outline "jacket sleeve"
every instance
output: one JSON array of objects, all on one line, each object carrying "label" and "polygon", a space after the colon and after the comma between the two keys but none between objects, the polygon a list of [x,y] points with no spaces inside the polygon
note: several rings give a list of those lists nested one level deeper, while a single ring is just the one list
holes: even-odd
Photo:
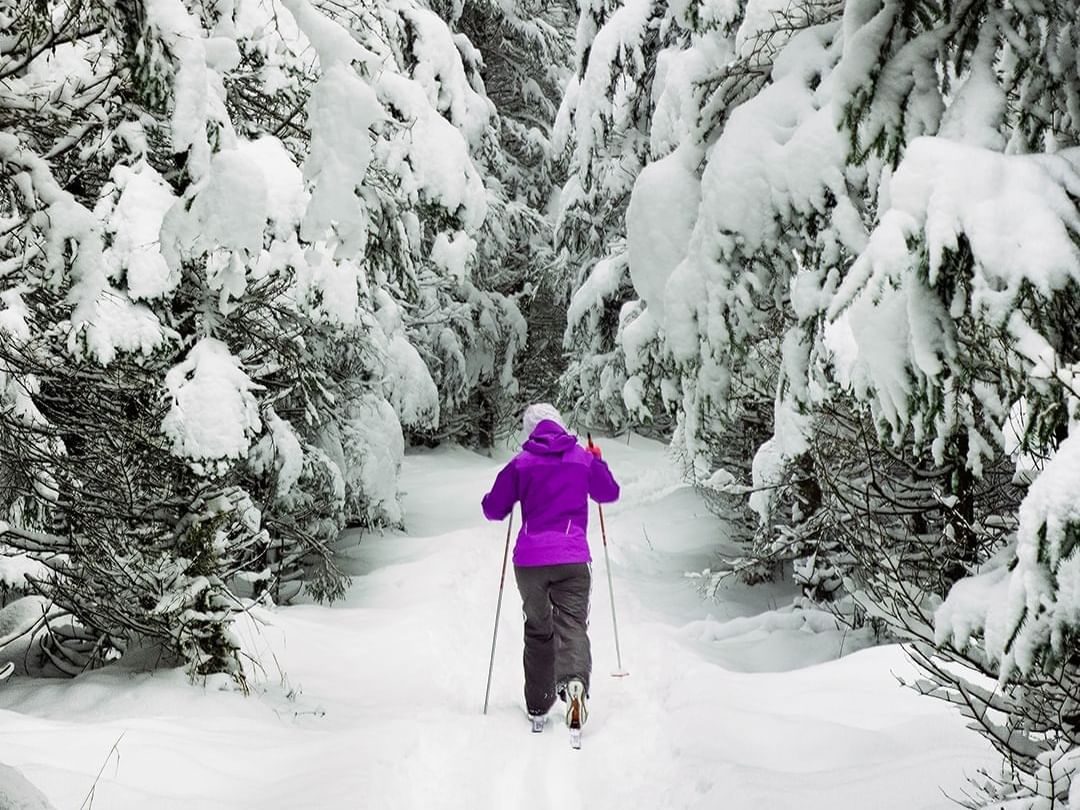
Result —
[{"label": "jacket sleeve", "polygon": [[614,502],[619,498],[620,490],[619,486],[612,475],[605,461],[597,457],[593,457],[589,469],[589,496],[598,503]]},{"label": "jacket sleeve", "polygon": [[514,505],[518,499],[518,481],[515,461],[511,460],[498,474],[491,490],[482,498],[482,506],[485,517],[489,520],[496,521],[503,520],[512,510]]}]

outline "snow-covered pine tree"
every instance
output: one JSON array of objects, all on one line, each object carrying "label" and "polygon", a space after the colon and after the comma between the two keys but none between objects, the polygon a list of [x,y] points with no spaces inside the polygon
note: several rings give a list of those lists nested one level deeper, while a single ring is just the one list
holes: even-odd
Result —
[{"label": "snow-covered pine tree", "polygon": [[[63,645],[53,635],[41,649],[61,670],[74,671],[118,649],[150,641],[187,660],[194,673],[239,672],[227,626],[233,606],[223,581],[243,549],[258,539],[258,514],[226,474],[230,461],[242,454],[259,423],[254,383],[223,341],[196,325],[205,301],[215,301],[223,287],[209,272],[184,286],[183,267],[164,256],[163,219],[181,197],[149,162],[150,151],[196,209],[222,188],[212,175],[247,168],[241,160],[213,164],[209,135],[229,139],[204,53],[195,54],[197,26],[185,9],[156,7],[140,21],[110,17],[103,8],[20,6],[2,63],[11,128],[2,135],[5,190],[4,407],[5,466],[9,472],[5,542],[41,554],[55,575],[29,584],[74,614],[79,623]],[[150,125],[173,101],[173,78],[181,71],[190,80],[176,103],[198,101],[172,131]],[[227,256],[262,248],[262,226],[234,220],[221,225],[246,225],[222,246]],[[196,304],[171,308],[171,295],[183,289]],[[208,433],[210,398],[222,419]]]},{"label": "snow-covered pine tree", "polygon": [[[757,577],[778,562],[812,554],[819,541],[801,539],[805,530],[780,518],[780,504],[799,505],[790,520],[809,524],[820,503],[820,489],[807,454],[813,429],[808,392],[814,370],[806,360],[815,339],[810,314],[793,307],[792,281],[801,270],[836,258],[838,237],[828,221],[835,187],[844,197],[843,151],[815,136],[829,122],[828,85],[819,88],[839,57],[840,47],[833,42],[841,10],[833,5],[756,3],[724,7],[690,3],[677,18],[690,34],[689,46],[665,52],[651,131],[654,158],[635,182],[627,223],[632,278],[647,308],[642,319],[660,347],[638,362],[638,379],[677,411],[676,444],[685,457],[689,477],[710,496],[738,493],[737,480],[754,479],[750,504],[760,519],[753,555],[766,566],[737,563],[745,574]],[[834,574],[815,579],[835,588]],[[808,532],[820,538],[820,527]]]},{"label": "snow-covered pine tree", "polygon": [[394,480],[403,449],[403,429],[432,429],[440,423],[440,400],[458,402],[490,378],[503,385],[524,326],[513,304],[469,279],[475,236],[485,221],[487,191],[470,151],[486,137],[490,105],[468,82],[463,54],[440,18],[416,3],[317,6],[303,0],[198,4],[154,0],[127,14],[108,6],[6,4],[0,66],[7,131],[0,136],[4,287],[0,297],[5,543],[42,556],[54,575],[29,582],[75,617],[42,645],[42,653],[68,672],[148,642],[186,661],[193,673],[240,672],[228,621],[241,604],[230,590],[242,580],[286,598],[303,579],[317,596],[333,598],[343,586],[329,548],[346,521],[400,521]]},{"label": "snow-covered pine tree", "polygon": [[[939,640],[964,645],[979,668],[1023,684],[994,694],[968,683],[924,651],[944,694],[985,719],[987,706],[1005,712],[1005,722],[986,721],[985,730],[1013,757],[1013,778],[998,794],[1024,800],[1067,796],[1070,779],[1072,712],[1052,711],[1071,704],[1075,680],[1067,650],[1073,627],[1068,599],[1068,512],[1049,493],[1069,489],[1068,441],[1053,455],[1073,419],[1071,323],[1077,298],[1077,96],[1076,34],[1065,6],[851,0],[842,4],[747,2],[731,47],[695,85],[704,92],[691,106],[701,125],[679,143],[701,148],[700,183],[688,256],[678,262],[629,259],[636,290],[657,315],[665,348],[677,365],[681,440],[705,477],[713,464],[709,446],[730,422],[733,395],[765,360],[776,358],[772,437],[755,455],[753,505],[765,530],[776,529],[777,496],[787,490],[800,505],[824,501],[828,509],[790,530],[809,585],[846,576],[867,610],[910,638],[930,637],[930,612],[952,582],[1003,548],[1020,494],[1002,478],[1008,445],[1004,424],[1021,412],[1020,447],[1045,457],[1056,484],[1033,488],[1019,515],[1019,549],[994,556],[993,573],[953,591],[956,620],[939,613]],[[671,180],[649,183],[673,165],[678,150],[642,171],[631,207],[629,237],[677,230],[685,213],[668,200],[647,204]],[[725,47],[722,34],[693,41],[682,63],[691,67]],[[807,567],[821,553],[834,556],[816,582]],[[654,114],[653,131],[667,120]]]},{"label": "snow-covered pine tree", "polygon": [[528,351],[518,355],[517,377],[525,387],[517,399],[526,402],[554,400],[561,363],[565,308],[561,300],[562,283],[554,271],[554,255],[551,235],[556,196],[566,175],[563,164],[552,155],[551,140],[553,124],[569,72],[576,8],[573,2],[471,0],[463,3],[435,3],[436,8],[455,30],[468,37],[480,54],[479,74],[487,97],[492,101],[498,138],[480,157],[488,177],[490,212],[481,242],[478,271],[487,286],[505,294],[513,294],[528,322]]},{"label": "snow-covered pine tree", "polygon": [[[672,113],[654,116],[652,135],[676,144],[672,154],[649,165],[639,178],[628,223],[631,244],[661,244],[664,233],[692,231],[688,253],[641,250],[631,264],[635,284],[660,322],[664,346],[679,368],[676,376],[659,369],[661,388],[679,392],[680,441],[686,451],[696,480],[728,489],[732,463],[763,426],[774,436],[754,451],[752,507],[761,519],[754,553],[772,560],[802,558],[801,568],[811,579],[836,583],[839,572],[828,558],[843,551],[821,526],[843,526],[837,515],[817,514],[823,484],[834,495],[833,512],[848,515],[859,490],[874,493],[872,512],[914,516],[918,525],[927,507],[962,526],[970,523],[970,512],[937,502],[919,481],[951,475],[966,483],[964,505],[970,507],[975,488],[962,463],[936,458],[922,465],[918,437],[909,451],[900,441],[898,458],[865,443],[864,407],[852,399],[825,339],[825,309],[836,286],[864,244],[876,208],[882,154],[855,147],[858,139],[851,130],[850,96],[865,95],[862,83],[875,81],[875,44],[901,52],[903,37],[892,37],[882,20],[919,28],[919,15],[908,19],[893,6],[875,17],[873,3],[824,4],[750,3],[699,34],[677,60],[694,91],[671,94],[674,99],[689,99],[687,121],[671,138]],[[910,103],[913,112],[893,116],[907,127],[892,144],[937,126],[924,109],[942,91],[930,83]],[[681,208],[659,190],[681,186],[693,205]],[[908,488],[923,493],[903,504],[894,491]],[[704,15],[692,5],[685,16],[700,23]],[[836,464],[837,459],[864,459],[856,468]],[[888,472],[885,492],[871,474]],[[686,166],[703,165],[699,179]],[[895,57],[907,66],[911,51]]]},{"label": "snow-covered pine tree", "polygon": [[[933,618],[940,652],[925,644],[919,650],[934,682],[923,686],[961,706],[1007,758],[1004,780],[987,780],[986,795],[972,806],[1050,808],[1075,803],[1076,705],[1080,676],[1072,646],[1077,628],[1072,579],[1076,561],[1073,487],[1079,468],[1074,450],[1077,347],[1073,330],[1080,293],[1080,65],[1076,63],[1075,9],[1056,5],[1015,7],[991,4],[973,31],[948,16],[938,27],[955,31],[956,82],[937,136],[909,143],[890,180],[889,196],[863,257],[833,306],[849,304],[847,319],[853,322],[895,306],[906,306],[911,340],[892,368],[906,368],[914,384],[896,423],[920,427],[933,438],[934,453],[965,452],[967,468],[978,477],[1003,450],[1014,454],[1018,482],[1033,480],[1018,509],[1007,514],[1008,543],[975,550],[963,558],[970,576],[956,584]],[[958,675],[958,667],[941,665],[943,659],[966,663],[998,680],[997,690]],[[972,534],[977,543],[993,515],[975,510]],[[873,398],[880,404],[898,401],[878,384]]]},{"label": "snow-covered pine tree", "polygon": [[569,304],[564,344],[569,363],[560,384],[560,398],[580,423],[619,430],[632,422],[639,424],[654,416],[645,401],[646,393],[639,379],[631,383],[634,358],[627,358],[619,335],[642,310],[634,295],[624,223],[633,183],[650,155],[649,125],[653,110],[657,57],[666,46],[686,36],[667,1],[637,0],[625,3],[592,1],[580,4],[575,51],[575,72],[568,84],[556,123],[555,148],[568,154],[568,177],[560,196],[556,231],[557,273],[566,279]]},{"label": "snow-covered pine tree", "polygon": [[[477,52],[470,59],[470,69],[480,77],[484,94],[490,100],[498,132],[497,147],[483,153],[482,164],[497,180],[506,199],[529,207],[519,215],[544,218],[556,187],[557,164],[550,160],[550,136],[569,67],[573,2],[564,2],[469,0],[458,2],[435,0],[432,6],[460,36],[466,36]],[[532,236],[533,227],[508,228],[510,232]]]},{"label": "snow-covered pine tree", "polygon": [[[343,22],[358,39],[426,94],[426,102],[382,81],[378,87],[393,121],[375,152],[374,172],[384,168],[380,210],[386,214],[380,240],[393,257],[381,280],[394,304],[385,315],[417,350],[435,382],[439,402],[421,418],[404,420],[409,439],[428,442],[449,438],[490,445],[495,427],[515,406],[518,384],[513,370],[527,333],[516,298],[523,288],[523,275],[546,268],[548,249],[538,238],[548,228],[541,203],[547,185],[546,132],[529,127],[547,113],[526,108],[538,89],[524,77],[533,65],[541,78],[553,70],[551,57],[559,55],[558,31],[510,5],[401,3],[386,6],[372,3],[342,7],[327,2],[323,9]],[[426,149],[432,155],[441,129],[450,125],[464,134],[463,149],[447,156],[448,172],[418,172],[400,158],[411,148]],[[531,58],[508,71],[505,60],[490,70],[480,49],[466,35],[501,37]],[[486,78],[493,77],[511,108],[504,114],[487,95]],[[504,60],[497,41],[486,45]],[[515,81],[520,99],[507,93]],[[426,111],[430,108],[442,119],[441,125]]]},{"label": "snow-covered pine tree", "polygon": [[[932,679],[922,687],[959,704],[1007,756],[1011,771],[1004,787],[990,783],[992,797],[1064,796],[1068,789],[1068,695],[1075,691],[1076,676],[1068,664],[1011,673],[996,651],[945,651],[945,660],[968,663],[1002,679],[1000,691],[986,690],[942,662],[930,645],[932,611],[950,584],[966,572],[1012,564],[1006,542],[1015,530],[1020,490],[1009,485],[1005,467],[1009,423],[1025,413],[1018,432],[1039,454],[1048,455],[1069,429],[1068,390],[1042,381],[1048,367],[1067,367],[1073,348],[1068,333],[1077,298],[1076,166],[1077,120],[1070,113],[1044,122],[1040,139],[1030,138],[1031,108],[1075,109],[1076,65],[1046,80],[1063,47],[1071,53],[1073,33],[1061,9],[989,9],[920,7],[921,14],[906,14],[911,7],[887,4],[848,5],[844,25],[864,45],[882,44],[883,59],[870,81],[856,86],[844,108],[853,148],[849,162],[869,168],[870,234],[828,293],[823,340],[836,382],[872,413],[886,454],[911,465],[913,478],[874,473],[866,513],[877,515],[879,542],[850,544],[862,558],[853,579],[863,604],[903,636],[920,640],[919,654]],[[952,638],[962,648],[971,630],[984,627],[968,597],[989,581],[957,585],[958,625],[939,613],[938,642]],[[990,612],[998,596],[982,589]],[[1020,536],[1025,534],[1025,507],[1019,508]],[[1028,622],[1015,613],[1011,633]]]}]

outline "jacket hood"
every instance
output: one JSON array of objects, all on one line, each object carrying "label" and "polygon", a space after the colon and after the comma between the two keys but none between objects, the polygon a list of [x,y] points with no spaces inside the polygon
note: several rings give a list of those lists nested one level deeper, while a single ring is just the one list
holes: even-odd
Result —
[{"label": "jacket hood", "polygon": [[526,450],[535,454],[548,455],[561,454],[577,445],[577,440],[575,436],[566,432],[562,426],[551,420],[542,420],[537,425],[522,447]]},{"label": "jacket hood", "polygon": [[528,406],[525,410],[522,417],[522,426],[527,437],[530,436],[541,421],[548,420],[554,421],[565,428],[565,422],[556,408],[552,405],[548,403],[535,403]]}]

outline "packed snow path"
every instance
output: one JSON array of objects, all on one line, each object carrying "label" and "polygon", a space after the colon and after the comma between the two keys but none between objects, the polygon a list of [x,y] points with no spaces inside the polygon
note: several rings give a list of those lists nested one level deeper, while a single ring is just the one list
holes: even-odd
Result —
[{"label": "packed snow path", "polygon": [[257,611],[240,629],[246,648],[262,662],[251,698],[216,686],[192,687],[180,671],[142,673],[112,668],[63,682],[14,678],[0,688],[0,761],[19,768],[60,810],[79,808],[100,771],[92,806],[101,810],[358,808],[535,808],[609,810],[676,808],[803,810],[949,808],[978,768],[996,762],[985,746],[948,707],[899,687],[893,675],[912,671],[897,647],[856,651],[850,638],[777,612],[753,617],[784,598],[781,588],[731,589],[720,603],[701,599],[683,573],[708,567],[724,528],[679,480],[659,444],[604,441],[605,456],[623,485],[623,499],[605,510],[624,662],[631,677],[617,680],[608,593],[597,522],[592,520],[594,685],[582,751],[572,751],[554,712],[544,735],[530,734],[521,699],[521,617],[511,571],[507,578],[489,715],[481,713],[506,525],[485,524],[478,505],[506,453],[494,461],[458,448],[411,455],[404,471],[409,534],[366,536],[353,554],[355,581],[344,604]]}]

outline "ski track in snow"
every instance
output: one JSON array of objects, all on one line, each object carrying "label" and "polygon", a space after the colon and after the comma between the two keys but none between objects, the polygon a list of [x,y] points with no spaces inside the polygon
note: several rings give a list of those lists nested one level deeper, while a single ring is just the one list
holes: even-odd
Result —
[{"label": "ski track in snow", "polygon": [[623,486],[623,499],[605,510],[626,679],[607,677],[616,667],[603,549],[593,507],[593,692],[581,751],[572,751],[557,705],[543,734],[530,733],[521,695],[521,616],[512,572],[507,572],[489,714],[481,714],[506,528],[483,522],[478,502],[508,453],[493,460],[456,448],[409,455],[402,475],[409,534],[366,535],[349,558],[355,581],[343,604],[256,611],[237,628],[246,650],[258,659],[251,698],[219,685],[191,686],[180,671],[145,673],[114,667],[63,682],[13,677],[0,688],[0,761],[20,769],[61,810],[80,807],[101,768],[92,806],[98,810],[282,808],[497,808],[591,810],[648,808],[951,810],[970,776],[997,758],[948,706],[899,687],[893,673],[912,677],[915,670],[897,647],[868,648],[837,659],[837,652],[858,646],[837,632],[763,628],[753,621],[740,633],[705,631],[784,602],[783,586],[729,587],[720,602],[704,600],[682,574],[708,568],[725,528],[679,480],[660,445],[639,438],[604,442],[605,455]]}]

